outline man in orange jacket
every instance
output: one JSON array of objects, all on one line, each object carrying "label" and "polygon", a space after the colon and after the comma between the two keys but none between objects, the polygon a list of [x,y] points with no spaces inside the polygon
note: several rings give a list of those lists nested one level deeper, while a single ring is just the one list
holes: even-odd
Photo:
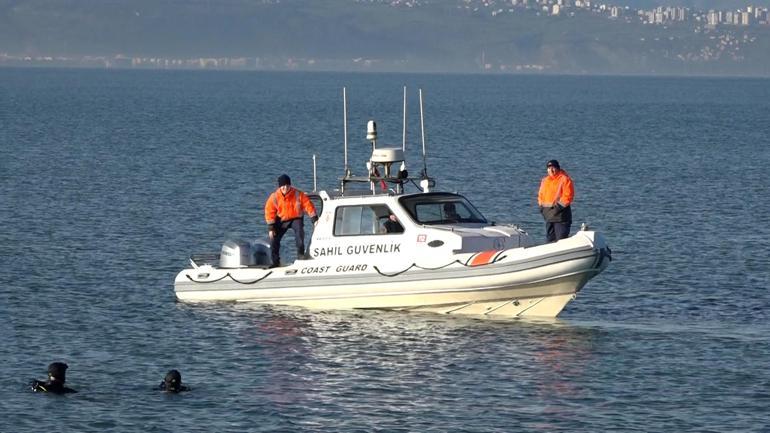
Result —
[{"label": "man in orange jacket", "polygon": [[569,237],[572,220],[571,204],[574,198],[574,188],[572,179],[560,166],[557,160],[549,160],[546,167],[548,173],[541,181],[538,196],[539,209],[546,223],[546,234],[547,242],[554,242]]},{"label": "man in orange jacket", "polygon": [[317,222],[318,218],[313,204],[305,193],[296,189],[291,186],[291,181],[288,175],[282,174],[277,179],[278,189],[270,195],[265,204],[265,217],[268,227],[271,250],[272,267],[280,266],[280,241],[290,227],[294,232],[298,259],[305,259],[303,211],[308,214],[314,224]]}]

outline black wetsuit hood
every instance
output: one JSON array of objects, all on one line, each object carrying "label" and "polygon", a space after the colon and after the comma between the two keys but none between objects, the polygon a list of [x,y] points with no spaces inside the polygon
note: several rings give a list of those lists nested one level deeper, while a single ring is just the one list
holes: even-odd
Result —
[{"label": "black wetsuit hood", "polygon": [[48,365],[48,380],[46,381],[33,380],[31,384],[32,390],[36,392],[45,392],[57,394],[72,393],[77,392],[74,390],[65,386],[66,376],[66,371],[68,367],[67,363],[55,362]]},{"label": "black wetsuit hood", "polygon": [[164,379],[161,383],[159,387],[162,390],[167,392],[176,393],[189,390],[190,389],[182,384],[181,373],[177,370],[169,370]]}]

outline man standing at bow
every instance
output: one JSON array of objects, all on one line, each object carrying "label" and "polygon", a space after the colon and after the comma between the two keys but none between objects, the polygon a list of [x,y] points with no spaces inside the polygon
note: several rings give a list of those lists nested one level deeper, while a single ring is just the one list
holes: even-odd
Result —
[{"label": "man standing at bow", "polygon": [[554,242],[569,237],[572,220],[571,204],[574,198],[574,188],[572,179],[560,166],[557,160],[551,160],[547,162],[547,174],[541,181],[538,196],[539,209],[546,223],[546,234],[547,242]]},{"label": "man standing at bow", "polygon": [[265,204],[265,217],[268,227],[271,250],[272,267],[280,267],[280,241],[290,227],[294,232],[298,259],[305,259],[303,211],[308,214],[314,224],[318,221],[314,205],[305,193],[292,187],[290,177],[283,173],[277,179],[278,189],[270,195]]}]

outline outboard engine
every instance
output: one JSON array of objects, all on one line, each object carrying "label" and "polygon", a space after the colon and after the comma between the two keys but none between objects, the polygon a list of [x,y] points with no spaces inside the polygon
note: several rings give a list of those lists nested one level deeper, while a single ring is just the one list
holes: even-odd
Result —
[{"label": "outboard engine", "polygon": [[227,240],[223,245],[221,251],[219,265],[220,268],[237,268],[250,266],[255,264],[254,256],[251,251],[252,249],[251,245],[248,241],[240,240]]},{"label": "outboard engine", "polygon": [[260,238],[255,240],[252,244],[252,256],[254,259],[254,264],[258,266],[267,266],[271,265],[272,261],[271,256],[271,249],[269,240],[264,238]]}]

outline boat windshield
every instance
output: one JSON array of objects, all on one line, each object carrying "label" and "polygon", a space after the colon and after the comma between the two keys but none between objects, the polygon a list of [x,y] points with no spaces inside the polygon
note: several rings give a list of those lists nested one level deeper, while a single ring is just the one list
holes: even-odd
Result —
[{"label": "boat windshield", "polygon": [[447,193],[429,193],[404,197],[399,200],[402,205],[414,220],[419,223],[428,225],[474,223],[487,223],[487,221],[481,213],[466,199],[459,195]]}]

